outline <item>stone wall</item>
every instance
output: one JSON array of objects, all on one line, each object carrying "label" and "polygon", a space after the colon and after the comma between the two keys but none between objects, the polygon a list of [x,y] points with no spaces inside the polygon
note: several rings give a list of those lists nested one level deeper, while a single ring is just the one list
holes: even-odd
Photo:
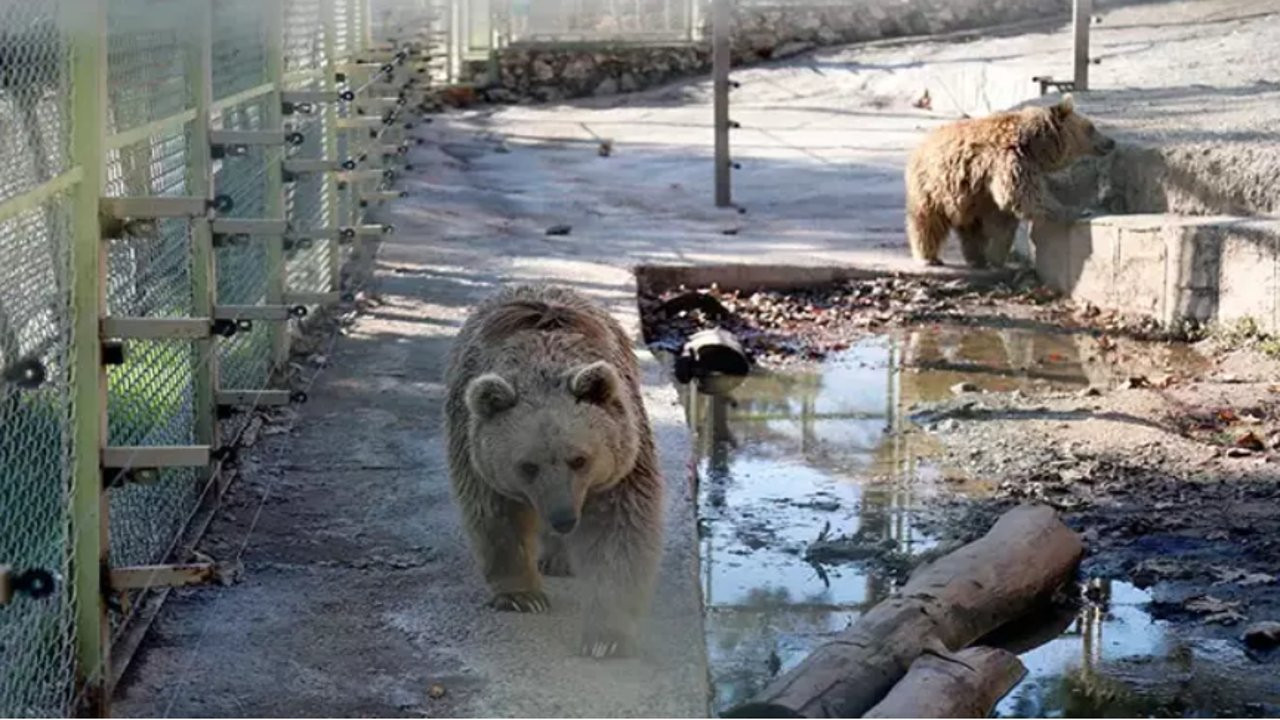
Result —
[{"label": "stone wall", "polygon": [[[734,63],[739,66],[792,56],[819,47],[915,35],[928,35],[1042,18],[1066,16],[1071,0],[847,0],[843,2],[829,1],[809,3],[738,3],[733,16]],[[488,87],[489,99],[496,102],[534,101],[543,102],[635,91],[710,71],[710,50],[704,45],[667,47],[585,44],[553,46],[514,46],[503,51],[498,61],[496,78],[486,78],[487,67],[477,67],[477,83]]]}]

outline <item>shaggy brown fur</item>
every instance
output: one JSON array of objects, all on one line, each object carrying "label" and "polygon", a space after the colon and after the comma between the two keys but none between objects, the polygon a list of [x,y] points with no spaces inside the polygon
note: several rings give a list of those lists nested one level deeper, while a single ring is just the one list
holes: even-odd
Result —
[{"label": "shaggy brown fur", "polygon": [[548,607],[539,572],[580,575],[587,601],[582,653],[599,657],[630,651],[638,622],[648,607],[661,551],[662,487],[649,422],[642,401],[638,364],[626,333],[608,313],[576,292],[555,287],[521,286],[508,289],[481,305],[465,323],[455,345],[447,379],[446,428],[454,493],[497,609],[536,613]]},{"label": "shaggy brown fur", "polygon": [[1098,132],[1090,120],[1076,112],[1070,95],[1054,106],[1031,108],[953,123],[933,131],[911,155],[906,171],[908,240],[914,257],[930,265],[941,265],[940,252],[952,228],[959,234],[964,259],[972,267],[1003,266],[1012,246],[1020,220],[1051,219],[1065,222],[1075,218],[1044,189],[1044,177],[1088,155],[1103,155],[1113,150],[1115,142]]}]

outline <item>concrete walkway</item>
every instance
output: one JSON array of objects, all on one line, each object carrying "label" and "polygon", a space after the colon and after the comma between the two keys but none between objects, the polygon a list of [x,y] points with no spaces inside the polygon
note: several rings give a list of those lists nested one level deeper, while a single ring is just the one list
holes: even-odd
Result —
[{"label": "concrete walkway", "polygon": [[[542,618],[496,614],[482,608],[485,597],[450,500],[440,435],[443,367],[450,341],[471,307],[506,282],[543,279],[575,286],[604,302],[638,335],[633,265],[739,262],[908,268],[902,229],[902,164],[919,133],[962,112],[980,112],[1022,102],[1034,92],[1029,75],[1060,71],[1069,58],[1060,27],[966,43],[923,42],[834,51],[736,74],[745,86],[735,95],[736,155],[735,196],[747,213],[712,209],[708,94],[703,83],[566,108],[492,108],[436,120],[413,161],[420,170],[404,184],[414,195],[391,210],[398,231],[381,248],[374,288],[382,300],[339,339],[292,435],[265,438],[203,547],[214,558],[232,556],[248,536],[245,580],[232,588],[179,592],[166,606],[123,685],[116,714],[130,716],[450,716],[699,716],[709,712],[688,437],[674,390],[647,354],[646,395],[669,488],[667,551],[655,611],[642,658],[603,664],[574,658],[573,580],[550,583],[555,612]],[[1126,10],[1127,26],[1164,17],[1163,4]],[[1129,29],[1106,42],[1155,37],[1173,29]],[[925,88],[935,97],[935,113],[912,107]],[[562,222],[573,226],[569,236],[546,236],[545,228]],[[596,155],[599,138],[615,140],[613,157]],[[1196,7],[1243,5],[1242,0],[1203,0]]]}]

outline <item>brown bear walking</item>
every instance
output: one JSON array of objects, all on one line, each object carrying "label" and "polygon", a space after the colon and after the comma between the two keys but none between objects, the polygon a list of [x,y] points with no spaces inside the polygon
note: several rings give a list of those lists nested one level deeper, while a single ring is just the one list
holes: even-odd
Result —
[{"label": "brown bear walking", "polygon": [[1088,155],[1101,156],[1114,149],[1114,141],[1100,133],[1089,119],[1076,112],[1070,94],[1054,106],[1029,108],[949,124],[933,131],[911,155],[906,170],[908,240],[914,257],[930,265],[941,265],[940,252],[952,228],[959,234],[964,259],[971,267],[1002,266],[1008,257],[1020,220],[1048,219],[1066,222],[1075,218],[1044,189],[1044,177]]},{"label": "brown bear walking", "polygon": [[637,623],[649,606],[662,544],[662,482],[640,389],[638,364],[626,333],[607,312],[572,290],[551,287],[521,286],[505,290],[481,305],[464,324],[454,347],[447,379],[446,426],[453,489],[496,609],[539,613],[548,607],[539,569],[551,574],[575,574],[582,579],[586,613],[581,653],[597,657],[631,652]]}]

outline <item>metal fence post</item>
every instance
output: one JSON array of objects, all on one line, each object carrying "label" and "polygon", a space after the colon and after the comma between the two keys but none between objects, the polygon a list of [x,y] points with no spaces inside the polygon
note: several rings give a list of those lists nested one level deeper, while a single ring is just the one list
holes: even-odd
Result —
[{"label": "metal fence post", "polygon": [[[194,96],[192,105],[194,113],[187,151],[187,195],[213,200],[213,179],[211,151],[209,138],[213,101],[212,57],[213,25],[212,0],[192,0],[190,47],[187,60],[188,85]],[[218,366],[216,341],[210,337],[194,340],[196,351],[194,385],[195,441],[216,449],[219,445],[215,395],[218,387]],[[216,300],[216,262],[208,213],[191,221],[191,280],[193,296],[192,312],[194,317],[213,317]],[[198,480],[202,483],[208,479],[207,469]]]},{"label": "metal fence post", "polygon": [[60,15],[71,41],[71,158],[83,175],[74,190],[71,245],[73,333],[72,377],[74,405],[72,500],[72,574],[70,585],[74,588],[78,707],[71,709],[79,715],[105,717],[109,711],[109,627],[104,591],[108,545],[108,514],[100,464],[101,450],[106,444],[106,372],[101,360],[100,319],[105,313],[105,258],[98,208],[105,181],[107,30],[105,0],[61,0]]},{"label": "metal fence post", "polygon": [[[282,94],[284,89],[285,41],[285,0],[266,0],[266,77],[275,89],[265,97],[264,129],[273,131],[283,129]],[[267,282],[266,301],[269,305],[283,305],[287,282],[287,271],[284,254],[284,238],[279,236],[266,237]],[[272,158],[268,153],[265,181],[265,213],[268,218],[287,219],[283,180],[283,148],[278,158]],[[288,323],[271,323],[271,370],[279,370],[287,363],[289,350]]]},{"label": "metal fence post", "polygon": [[727,207],[732,204],[731,191],[731,164],[729,142],[730,121],[729,114],[729,76],[731,61],[730,28],[730,0],[713,0],[713,55],[715,170],[715,202],[718,207]]},{"label": "metal fence post", "polygon": [[1074,35],[1074,76],[1073,89],[1077,91],[1087,91],[1089,87],[1090,41],[1090,28],[1092,17],[1093,0],[1074,0],[1073,5]]},{"label": "metal fence post", "polygon": [[[336,46],[336,3],[346,0],[322,0],[320,7],[323,26],[322,88],[331,97],[336,97],[338,91],[336,77],[338,60]],[[336,103],[328,102],[323,107],[324,127],[324,142],[323,157],[331,160],[338,159],[338,115]],[[328,209],[324,224],[328,226],[345,224],[350,220],[342,216],[338,191],[333,176],[326,174],[324,179],[326,203]],[[329,291],[340,291],[341,249],[338,239],[330,238],[328,242]],[[346,192],[350,195],[350,183]]]},{"label": "metal fence post", "polygon": [[359,7],[360,17],[360,42],[359,46],[362,51],[367,50],[373,47],[371,16],[371,0],[354,0],[357,7]]}]

